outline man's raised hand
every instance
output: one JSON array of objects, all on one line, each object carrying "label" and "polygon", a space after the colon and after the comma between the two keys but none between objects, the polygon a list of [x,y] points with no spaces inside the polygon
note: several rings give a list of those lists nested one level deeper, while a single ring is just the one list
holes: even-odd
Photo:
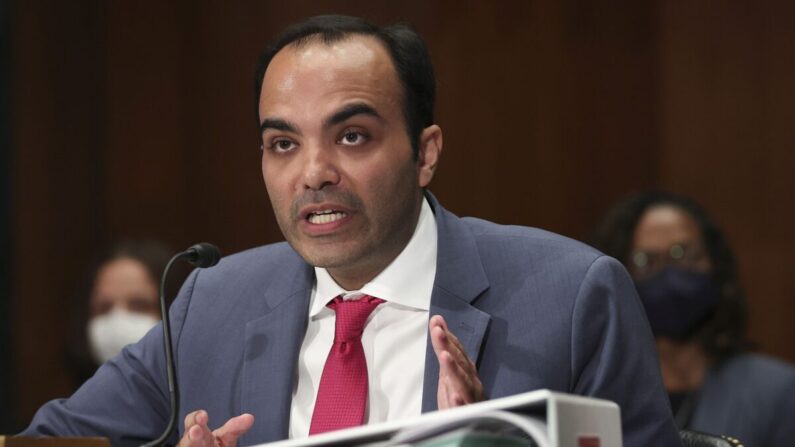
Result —
[{"label": "man's raised hand", "polygon": [[481,401],[485,399],[482,384],[477,373],[476,366],[467,355],[459,340],[448,328],[444,319],[439,315],[435,315],[430,319],[429,328],[433,348],[440,365],[437,397],[439,410]]},{"label": "man's raised hand", "polygon": [[231,418],[221,427],[211,432],[208,426],[209,416],[205,410],[197,410],[187,415],[184,420],[185,432],[177,447],[232,447],[236,446],[238,439],[251,428],[254,422],[254,416],[250,414],[244,414]]}]

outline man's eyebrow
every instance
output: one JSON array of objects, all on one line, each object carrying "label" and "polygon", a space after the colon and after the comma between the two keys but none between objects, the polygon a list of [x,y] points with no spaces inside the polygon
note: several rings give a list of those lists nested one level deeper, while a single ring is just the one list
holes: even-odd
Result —
[{"label": "man's eyebrow", "polygon": [[277,118],[267,118],[262,121],[260,128],[260,132],[262,133],[269,129],[273,129],[288,132],[299,134],[296,126],[285,120]]},{"label": "man's eyebrow", "polygon": [[368,115],[382,120],[383,119],[379,113],[371,106],[365,103],[353,103],[345,106],[341,109],[333,114],[324,121],[324,127],[330,127],[339,124],[356,115]]}]

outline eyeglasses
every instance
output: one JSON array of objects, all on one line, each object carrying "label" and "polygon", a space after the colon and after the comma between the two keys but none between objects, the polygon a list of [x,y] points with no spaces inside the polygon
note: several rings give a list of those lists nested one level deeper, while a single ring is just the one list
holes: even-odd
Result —
[{"label": "eyeglasses", "polygon": [[700,246],[693,244],[674,244],[666,251],[639,250],[633,251],[630,255],[630,272],[635,279],[644,279],[653,276],[661,271],[668,266],[675,266],[690,270],[698,270],[703,268],[705,259],[705,255],[704,251]]}]

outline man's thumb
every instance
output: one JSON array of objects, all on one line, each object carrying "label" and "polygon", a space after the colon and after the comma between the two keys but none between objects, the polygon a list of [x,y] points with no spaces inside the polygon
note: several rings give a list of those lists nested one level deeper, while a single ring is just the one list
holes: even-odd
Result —
[{"label": "man's thumb", "polygon": [[246,413],[229,419],[222,427],[216,429],[213,433],[217,440],[218,439],[223,447],[231,447],[236,445],[238,439],[252,427],[254,422],[254,416]]}]

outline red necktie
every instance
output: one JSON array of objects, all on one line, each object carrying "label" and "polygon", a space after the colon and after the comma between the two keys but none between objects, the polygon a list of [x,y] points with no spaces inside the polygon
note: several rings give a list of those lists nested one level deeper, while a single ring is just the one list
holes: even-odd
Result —
[{"label": "red necktie", "polygon": [[361,337],[367,319],[372,312],[383,300],[365,295],[361,299],[345,301],[339,296],[326,305],[335,311],[336,316],[334,341],[325,364],[321,378],[310,428],[309,435],[360,425],[363,424],[368,392],[368,377],[366,361],[361,341]]}]

